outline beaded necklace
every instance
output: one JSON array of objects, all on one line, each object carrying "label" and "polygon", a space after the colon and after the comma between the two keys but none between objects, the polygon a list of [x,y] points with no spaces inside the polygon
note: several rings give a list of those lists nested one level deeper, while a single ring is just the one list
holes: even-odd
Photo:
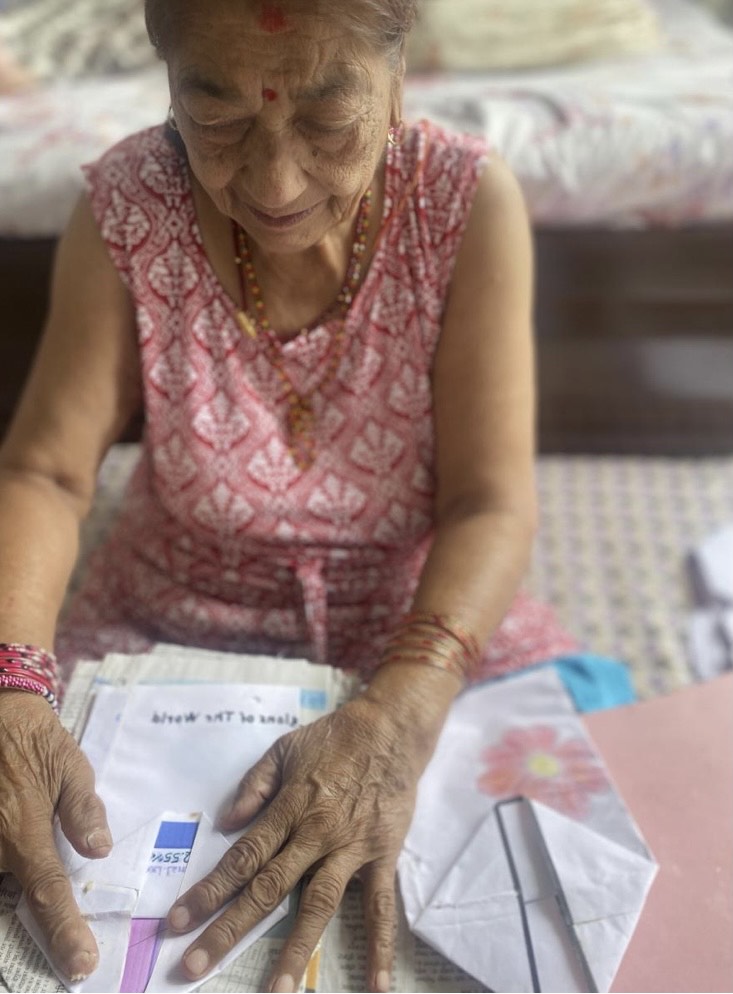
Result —
[{"label": "beaded necklace", "polygon": [[[333,334],[333,341],[325,373],[316,386],[306,394],[299,394],[283,365],[283,359],[278,340],[267,316],[260,286],[258,282],[246,233],[236,222],[232,220],[236,263],[240,281],[243,309],[237,312],[237,319],[243,332],[252,338],[262,340],[265,355],[281,381],[288,406],[286,420],[290,454],[300,469],[307,469],[312,465],[316,454],[314,433],[315,419],[312,400],[318,391],[323,391],[335,377],[344,353],[345,341],[345,319],[361,280],[371,206],[372,192],[369,188],[362,197],[358,209],[355,236],[344,283],[328,313],[332,310],[338,313],[339,322]],[[254,317],[246,311],[248,290],[254,306]]]}]

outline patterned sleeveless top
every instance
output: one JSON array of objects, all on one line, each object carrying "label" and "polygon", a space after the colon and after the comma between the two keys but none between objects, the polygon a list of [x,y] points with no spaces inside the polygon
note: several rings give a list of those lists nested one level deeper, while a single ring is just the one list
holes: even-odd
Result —
[{"label": "patterned sleeveless top", "polygon": [[[59,654],[67,658],[140,648],[160,639],[217,648],[298,655],[367,672],[376,665],[386,639],[410,604],[431,541],[434,486],[431,370],[453,266],[487,150],[476,139],[451,137],[424,121],[406,130],[400,146],[388,149],[382,224],[370,267],[346,317],[344,350],[336,373],[321,390],[340,319],[328,320],[278,345],[285,370],[300,395],[313,394],[316,459],[309,468],[300,468],[289,453],[286,391],[260,340],[243,335],[236,318],[237,307],[221,286],[204,251],[186,166],[159,126],[122,141],[85,170],[92,207],[114,263],[132,295],[136,311],[146,415],[142,452],[114,530],[91,560],[87,577],[59,637]],[[486,667],[500,671],[560,653],[574,644],[555,624],[548,610],[521,595],[487,649]]]}]

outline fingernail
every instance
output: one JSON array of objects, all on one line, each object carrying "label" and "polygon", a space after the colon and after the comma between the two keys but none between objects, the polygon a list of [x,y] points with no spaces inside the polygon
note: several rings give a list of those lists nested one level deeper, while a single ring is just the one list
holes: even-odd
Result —
[{"label": "fingernail", "polygon": [[98,962],[98,958],[96,954],[86,951],[79,951],[72,956],[67,965],[67,977],[73,982],[78,982],[85,979],[96,969]]},{"label": "fingernail", "polygon": [[180,931],[189,927],[191,919],[188,909],[184,906],[173,907],[169,915],[169,923],[173,929]]},{"label": "fingernail", "polygon": [[293,977],[289,974],[279,976],[272,988],[273,994],[290,994],[295,991],[295,986]]},{"label": "fingernail", "polygon": [[86,843],[88,848],[93,851],[111,848],[113,844],[111,836],[108,830],[100,828],[94,830],[87,836]]},{"label": "fingernail", "polygon": [[199,948],[193,950],[184,957],[186,966],[190,973],[197,977],[201,975],[208,969],[209,963],[209,954],[203,949]]},{"label": "fingernail", "polygon": [[387,970],[381,969],[376,976],[376,990],[382,994],[388,994],[391,988],[390,974]]},{"label": "fingernail", "polygon": [[230,804],[220,815],[220,821],[227,825],[238,820],[237,811],[238,813],[238,805],[236,801]]}]

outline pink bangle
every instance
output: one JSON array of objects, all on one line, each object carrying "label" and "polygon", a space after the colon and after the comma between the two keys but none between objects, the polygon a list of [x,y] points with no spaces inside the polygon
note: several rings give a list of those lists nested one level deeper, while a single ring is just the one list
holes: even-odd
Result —
[{"label": "pink bangle", "polygon": [[41,648],[30,645],[14,643],[0,643],[0,688],[23,690],[43,697],[58,712],[58,681],[56,660],[54,655]]}]

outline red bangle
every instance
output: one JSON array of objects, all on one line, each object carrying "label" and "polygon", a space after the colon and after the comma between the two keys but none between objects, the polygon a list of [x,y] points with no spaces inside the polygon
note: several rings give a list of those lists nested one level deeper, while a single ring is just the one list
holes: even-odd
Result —
[{"label": "red bangle", "polygon": [[465,681],[481,659],[481,650],[477,639],[461,625],[460,621],[452,616],[441,615],[429,612],[415,611],[406,614],[402,624],[389,641],[382,660],[382,664],[397,662],[415,662],[450,671]]},{"label": "red bangle", "polygon": [[30,645],[14,643],[0,643],[0,688],[23,690],[43,697],[58,712],[58,681],[56,660],[54,655],[41,648]]}]

